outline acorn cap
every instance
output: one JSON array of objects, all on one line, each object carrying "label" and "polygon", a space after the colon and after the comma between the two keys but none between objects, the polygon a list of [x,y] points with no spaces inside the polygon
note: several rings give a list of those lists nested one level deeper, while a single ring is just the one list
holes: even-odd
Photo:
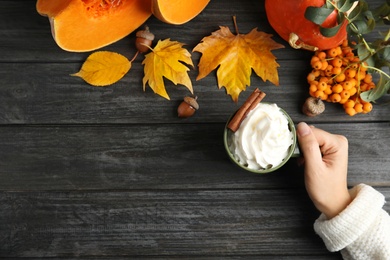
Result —
[{"label": "acorn cap", "polygon": [[155,37],[154,34],[149,31],[149,27],[146,27],[145,30],[143,30],[137,31],[136,36],[136,37],[141,38],[147,39],[148,40],[153,41]]},{"label": "acorn cap", "polygon": [[196,97],[192,97],[186,96],[188,97],[184,97],[184,101],[191,106],[196,110],[200,109],[199,108],[199,105],[196,100],[198,98]]},{"label": "acorn cap", "polygon": [[304,104],[303,103],[302,112],[306,115],[312,117],[316,116],[324,112],[325,108],[325,106],[324,102],[320,99],[312,97],[308,97],[310,98],[307,98]]}]

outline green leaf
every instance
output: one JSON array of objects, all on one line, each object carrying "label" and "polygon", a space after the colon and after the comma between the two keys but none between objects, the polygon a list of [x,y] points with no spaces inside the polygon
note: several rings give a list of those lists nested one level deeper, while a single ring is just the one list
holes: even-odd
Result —
[{"label": "green leaf", "polygon": [[352,22],[357,19],[359,19],[363,17],[362,14],[364,11],[368,10],[368,4],[365,2],[360,2],[359,0],[359,2],[355,8],[349,13],[348,18],[350,22]]},{"label": "green leaf", "polygon": [[378,22],[383,21],[385,22],[389,20],[390,12],[390,1],[387,2],[389,3],[384,3],[380,6],[373,10],[373,16],[374,16],[376,21]]},{"label": "green leaf", "polygon": [[305,11],[305,15],[304,13],[305,18],[309,20],[318,25],[321,25],[326,19],[333,11],[335,9],[331,9],[324,7],[317,7],[309,6]]},{"label": "green leaf", "polygon": [[386,60],[388,62],[390,62],[390,46],[388,46],[384,48],[377,53],[380,55],[381,59]]},{"label": "green leaf", "polygon": [[[343,23],[343,21],[342,20],[341,23],[340,23],[336,26],[330,28],[320,27],[320,32],[323,36],[327,37],[331,37],[337,34],[337,33],[340,29]],[[344,20],[346,18],[342,19]]]},{"label": "green leaf", "polygon": [[375,21],[372,17],[372,16],[371,12],[367,11],[361,14],[363,16],[364,14],[364,19],[358,19],[353,22],[354,23],[349,24],[348,29],[352,31],[353,33],[358,34],[366,34],[372,31],[375,27]]},{"label": "green leaf", "polygon": [[345,0],[339,0],[337,3],[337,7],[340,13],[341,12],[346,12],[346,11],[350,10],[353,5],[353,2],[355,1]]},{"label": "green leaf", "polygon": [[[367,49],[365,44],[361,43],[362,44],[358,44],[357,49],[357,53],[360,60],[365,60],[369,66],[375,66],[375,63],[374,58],[371,54],[370,50]],[[370,58],[367,58],[368,57]]]},{"label": "green leaf", "polygon": [[364,101],[371,102],[375,101],[381,97],[390,90],[390,81],[382,74],[381,74],[377,85],[375,88],[368,91],[366,91],[360,94],[360,96]]}]

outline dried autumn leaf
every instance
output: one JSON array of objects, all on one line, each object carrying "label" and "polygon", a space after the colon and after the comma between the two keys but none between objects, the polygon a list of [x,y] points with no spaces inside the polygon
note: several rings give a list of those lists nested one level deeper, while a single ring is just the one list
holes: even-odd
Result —
[{"label": "dried autumn leaf", "polygon": [[90,84],[94,86],[107,86],[112,84],[118,81],[130,70],[131,66],[131,62],[127,58],[120,54],[114,52],[104,51],[99,51],[91,54],[86,60],[83,64],[79,72],[71,75],[80,77]]},{"label": "dried autumn leaf", "polygon": [[186,49],[181,47],[185,44],[175,41],[170,41],[170,38],[162,41],[160,40],[152,50],[152,52],[148,53],[142,63],[144,67],[143,88],[145,92],[146,83],[148,83],[151,89],[157,94],[169,100],[170,99],[166,91],[163,77],[164,77],[171,81],[176,85],[181,84],[188,88],[192,94],[193,92],[192,83],[187,73],[189,69],[185,64],[193,66],[191,55]]},{"label": "dried autumn leaf", "polygon": [[192,50],[203,54],[198,65],[199,69],[197,80],[204,78],[213,70],[219,66],[217,72],[218,88],[225,87],[228,94],[232,97],[233,101],[237,102],[239,94],[247,88],[250,84],[250,78],[252,70],[265,81],[268,80],[274,84],[279,86],[279,79],[277,69],[280,65],[276,62],[276,58],[270,51],[275,49],[284,48],[284,46],[275,42],[271,39],[272,35],[253,29],[249,34],[239,34],[235,35],[230,31],[228,27],[221,26],[220,29],[212,33],[211,36],[204,37],[201,42]]}]

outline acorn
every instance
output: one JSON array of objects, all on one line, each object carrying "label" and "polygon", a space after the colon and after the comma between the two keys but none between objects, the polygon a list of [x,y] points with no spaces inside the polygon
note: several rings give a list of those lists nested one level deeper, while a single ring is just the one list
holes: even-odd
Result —
[{"label": "acorn", "polygon": [[144,30],[137,31],[135,45],[137,49],[140,53],[144,53],[149,51],[153,41],[155,37],[153,33],[151,33],[148,26],[146,26]]},{"label": "acorn", "polygon": [[324,112],[325,108],[325,104],[324,103],[321,99],[313,97],[308,97],[303,105],[302,110],[302,112],[306,115],[312,117],[316,116]]},{"label": "acorn", "polygon": [[197,97],[192,97],[186,96],[188,97],[184,97],[184,99],[179,106],[177,110],[178,113],[178,117],[183,118],[187,118],[192,116],[199,108],[199,106],[196,100],[197,100]]}]

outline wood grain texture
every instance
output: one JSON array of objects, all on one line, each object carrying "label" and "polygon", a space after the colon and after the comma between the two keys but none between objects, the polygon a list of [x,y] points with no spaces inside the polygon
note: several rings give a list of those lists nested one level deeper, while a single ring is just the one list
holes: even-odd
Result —
[{"label": "wood grain texture", "polygon": [[[274,35],[274,40],[285,45],[285,48],[273,51],[279,64],[280,87],[252,75],[250,87],[240,95],[238,104],[234,103],[223,89],[218,89],[215,73],[196,82],[199,53],[192,53],[195,67],[189,72],[200,107],[195,116],[184,120],[177,118],[176,110],[183,97],[190,94],[185,88],[166,82],[171,101],[158,97],[149,88],[142,90],[142,56],[137,57],[130,72],[119,82],[108,88],[95,88],[70,75],[78,71],[89,53],[73,53],[62,51],[52,39],[48,19],[37,14],[34,0],[0,0],[0,259],[90,259],[107,260],[138,259],[250,259],[280,260],[341,259],[340,254],[328,252],[320,238],[314,232],[312,226],[318,214],[306,194],[304,186],[303,171],[293,159],[275,173],[262,175],[245,172],[230,162],[223,146],[223,130],[227,120],[257,86],[267,94],[265,101],[276,103],[289,113],[294,122],[306,121],[328,131],[347,136],[350,149],[348,182],[350,186],[363,182],[374,186],[390,201],[389,153],[390,127],[389,97],[382,98],[369,115],[350,117],[345,115],[341,106],[327,103],[326,111],[320,116],[311,119],[301,114],[301,106],[308,95],[306,78],[312,53],[291,48],[273,31],[267,21],[262,0],[212,1],[202,13],[189,23],[178,26],[166,25],[152,16],[146,23],[159,40],[169,38],[185,43],[190,52],[201,39],[224,25],[234,31],[232,16],[236,14],[240,33],[246,33],[254,28]],[[134,55],[135,32],[123,39],[102,49],[118,52],[130,58]],[[369,0],[370,5],[377,6],[382,0]],[[389,211],[390,207],[387,203],[384,208]]]},{"label": "wood grain texture", "polygon": [[[0,153],[0,190],[56,190],[145,189],[240,188],[264,188],[303,187],[302,168],[298,168],[294,158],[277,172],[263,176],[246,172],[230,162],[223,146],[223,124],[207,124],[171,125],[151,126],[78,126],[6,127],[0,128],[0,142],[2,146]],[[373,123],[369,124],[325,124],[317,126],[326,130],[345,135],[350,139],[349,173],[349,183],[353,185],[362,182],[374,185],[390,185],[390,179],[388,173],[390,162],[387,151],[390,138],[389,123]]]},{"label": "wood grain texture", "polygon": [[[280,255],[287,256],[292,254],[307,255],[326,255],[327,253],[312,230],[312,223],[317,215],[313,210],[303,190],[285,190],[193,190],[114,192],[109,193],[101,192],[39,192],[35,193],[13,192],[2,193],[0,197],[0,205],[2,209],[0,256],[30,257],[77,256],[119,255],[124,256],[164,256],[179,257],[208,255],[221,257],[239,254],[241,256]],[[9,223],[18,223],[4,226],[4,219]]]}]

